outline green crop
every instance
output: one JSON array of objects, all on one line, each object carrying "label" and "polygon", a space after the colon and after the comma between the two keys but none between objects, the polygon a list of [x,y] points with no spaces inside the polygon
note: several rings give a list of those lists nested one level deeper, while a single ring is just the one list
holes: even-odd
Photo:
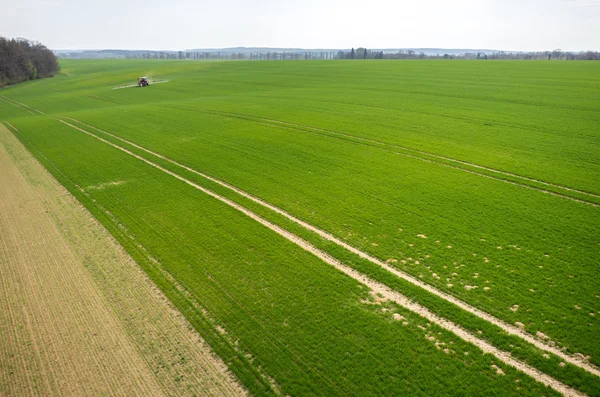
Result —
[{"label": "green crop", "polygon": [[[61,67],[75,76],[27,83],[0,93],[0,117],[18,128],[17,136],[113,233],[253,392],[271,391],[270,376],[284,394],[439,394],[439,389],[451,394],[545,393],[528,378],[504,366],[505,377],[490,370],[491,359],[447,332],[437,330],[456,353],[446,354],[426,339],[427,322],[400,308],[363,303],[369,296],[354,282],[269,231],[167,175],[50,118],[67,116],[110,132],[240,188],[449,293],[511,324],[519,324],[571,353],[579,353],[600,364],[600,298],[598,261],[600,257],[599,111],[599,65],[583,62],[269,62],[67,61]],[[592,395],[600,389],[596,378],[570,366],[561,369],[556,358],[543,359],[541,353],[440,300],[377,269],[227,190],[162,161],[164,166],[257,211],[337,257],[471,330],[484,329],[482,337],[560,380]],[[130,82],[139,75],[153,75],[170,82],[141,89],[111,89]],[[408,327],[390,318],[393,310],[410,320]],[[161,161],[134,148],[127,147],[151,161]],[[28,105],[52,117],[33,113]]]}]

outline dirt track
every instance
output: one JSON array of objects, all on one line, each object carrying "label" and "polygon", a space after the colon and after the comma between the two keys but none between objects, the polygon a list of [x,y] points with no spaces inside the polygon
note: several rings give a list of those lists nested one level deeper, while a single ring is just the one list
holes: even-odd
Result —
[{"label": "dirt track", "polygon": [[57,181],[53,179],[6,128],[0,124],[0,256],[0,396],[61,395],[95,396],[102,395],[142,396],[183,395],[244,395],[244,391],[227,372],[225,367],[191,327],[110,235]]}]

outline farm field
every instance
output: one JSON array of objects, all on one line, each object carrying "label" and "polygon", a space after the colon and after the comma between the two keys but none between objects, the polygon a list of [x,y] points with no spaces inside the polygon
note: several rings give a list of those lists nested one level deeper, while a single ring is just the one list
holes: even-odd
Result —
[{"label": "farm field", "polygon": [[0,298],[0,396],[69,395],[94,396],[100,395],[163,396],[202,395],[245,395],[243,390],[226,371],[226,367],[210,350],[134,262],[80,204],[43,168],[8,130],[0,125],[0,231],[0,276],[2,283]]},{"label": "farm field", "polygon": [[[97,217],[178,308],[251,393],[396,395],[401,394],[435,394],[548,395],[554,393],[600,395],[600,322],[600,207],[600,108],[600,67],[590,62],[482,62],[458,61],[196,62],[122,61],[64,61],[60,77],[23,84],[0,91],[0,119],[43,165]],[[148,75],[169,82],[144,88],[112,89],[135,81],[138,75]]]}]

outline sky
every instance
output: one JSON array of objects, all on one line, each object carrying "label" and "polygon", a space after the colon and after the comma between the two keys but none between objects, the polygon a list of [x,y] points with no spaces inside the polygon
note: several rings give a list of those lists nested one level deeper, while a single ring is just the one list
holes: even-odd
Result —
[{"label": "sky", "polygon": [[39,41],[52,49],[116,49],[181,50],[197,48],[253,47],[313,48],[439,48],[488,49],[522,51],[539,50],[600,50],[600,0],[294,0],[170,0],[0,0],[0,36],[25,38]]}]

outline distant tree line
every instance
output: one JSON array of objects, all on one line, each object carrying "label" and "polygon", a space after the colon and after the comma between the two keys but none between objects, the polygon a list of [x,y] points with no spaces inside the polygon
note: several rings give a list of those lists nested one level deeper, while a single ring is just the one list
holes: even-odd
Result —
[{"label": "distant tree line", "polygon": [[10,39],[0,36],[0,87],[25,81],[30,80],[53,76],[59,71],[59,65],[57,59],[53,52],[39,42],[33,42],[22,38]]},{"label": "distant tree line", "polygon": [[123,58],[132,59],[180,59],[203,60],[326,60],[335,59],[336,53],[327,51],[309,52],[265,52],[249,53],[223,52],[207,52],[185,51],[169,52],[171,51],[147,51],[149,52],[131,53],[125,54]]},{"label": "distant tree line", "polygon": [[502,51],[490,53],[478,52],[469,52],[462,54],[425,54],[423,51],[418,53],[412,50],[401,50],[395,53],[379,51],[372,51],[365,48],[352,49],[348,51],[338,51],[334,59],[504,59],[527,60],[600,60],[600,52],[596,51],[566,52],[559,49],[552,51],[528,52],[506,52]]},{"label": "distant tree line", "polygon": [[372,51],[362,47],[357,49],[343,50],[335,52],[328,51],[312,52],[263,52],[255,53],[213,52],[176,51],[168,52],[158,51],[134,53],[125,55],[124,58],[159,59],[223,60],[322,60],[345,59],[483,59],[548,60],[600,60],[600,52],[596,51],[568,52],[560,50],[535,52],[469,52],[462,54],[427,54],[410,50],[401,50],[397,52]]},{"label": "distant tree line", "polygon": [[505,59],[540,60],[544,59],[553,60],[600,60],[600,51],[589,51],[573,52],[563,51],[559,49],[551,51],[513,53],[499,52],[489,55],[486,59]]},{"label": "distant tree line", "polygon": [[333,51],[320,50],[316,51],[259,51],[255,52],[217,51],[200,51],[196,50],[178,51],[151,51],[129,50],[108,50],[69,52],[60,52],[58,56],[68,58],[115,58],[138,59],[168,59],[191,60],[323,60],[346,59],[479,59],[484,60],[488,59],[559,60],[600,60],[600,52],[593,51],[573,52],[568,52],[560,50],[536,52],[499,52],[488,51],[457,53],[455,49],[453,53],[427,53],[408,49],[395,51],[370,50],[361,47],[356,49]]}]

